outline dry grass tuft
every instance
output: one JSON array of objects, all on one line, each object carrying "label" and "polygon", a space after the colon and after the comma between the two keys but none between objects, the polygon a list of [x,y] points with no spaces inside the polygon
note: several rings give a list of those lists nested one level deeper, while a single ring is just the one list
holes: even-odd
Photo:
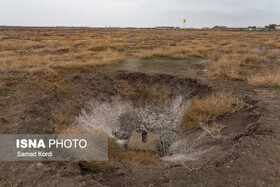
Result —
[{"label": "dry grass tuft", "polygon": [[220,77],[225,79],[236,80],[241,80],[243,79],[241,71],[241,63],[237,56],[224,56],[217,61],[217,62],[212,65],[211,69],[212,71],[208,74],[212,77]]},{"label": "dry grass tuft", "polygon": [[261,64],[265,64],[269,61],[266,58],[257,54],[253,53],[254,54],[245,54],[244,56],[244,60],[243,64],[249,66],[256,66]]},{"label": "dry grass tuft", "polygon": [[261,70],[267,62],[267,59],[261,56],[254,53],[250,54],[243,55],[235,54],[225,55],[220,58],[217,62],[212,64],[211,68],[211,72],[208,74],[210,77],[227,79],[228,80],[246,80],[247,77],[255,74],[261,71]]},{"label": "dry grass tuft", "polygon": [[[67,116],[64,115],[60,113],[56,113],[58,114],[52,114],[53,124],[53,133],[58,134],[71,134],[71,133],[63,133],[64,130],[69,131],[66,129],[70,129],[68,127],[71,125],[72,121],[72,119]],[[75,133],[72,133],[72,135],[73,134]]]},{"label": "dry grass tuft", "polygon": [[203,128],[207,126],[212,122],[213,122],[220,117],[225,115],[229,115],[234,113],[240,110],[244,107],[244,103],[229,93],[219,92],[221,93],[214,94],[204,99],[197,99],[197,98],[192,101],[192,105],[185,111],[183,119],[182,128],[187,132],[200,128]]},{"label": "dry grass tuft", "polygon": [[268,73],[261,75],[251,76],[253,77],[248,78],[248,83],[254,86],[271,87],[279,87],[280,85],[280,69],[279,69],[275,71],[271,71]]}]

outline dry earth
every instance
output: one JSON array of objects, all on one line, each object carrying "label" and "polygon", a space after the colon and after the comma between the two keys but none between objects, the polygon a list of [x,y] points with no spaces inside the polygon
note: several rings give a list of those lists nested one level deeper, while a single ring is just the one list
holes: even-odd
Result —
[{"label": "dry earth", "polygon": [[[186,137],[184,145],[193,145],[192,152],[185,153],[192,158],[175,163],[159,161],[151,166],[140,167],[133,162],[113,162],[113,166],[104,171],[93,171],[86,168],[79,162],[0,162],[0,186],[197,186],[280,186],[280,180],[280,120],[280,79],[276,77],[280,67],[279,44],[280,36],[278,32],[190,31],[130,30],[59,29],[47,28],[0,28],[0,133],[5,134],[25,133],[32,134],[54,133],[54,125],[59,122],[64,126],[69,126],[93,98],[102,103],[113,102],[117,97],[133,103],[133,107],[140,108],[143,104],[163,106],[160,103],[174,100],[177,96],[182,96],[185,100],[202,99],[219,92],[230,93],[244,103],[244,107],[238,111],[222,113],[205,122],[202,126],[184,134],[182,127],[180,136]],[[220,138],[208,135],[200,142],[196,142],[198,136],[206,132],[204,125],[222,124],[223,128],[219,131]],[[218,100],[218,106],[223,100]],[[211,110],[217,108],[212,106]]]}]

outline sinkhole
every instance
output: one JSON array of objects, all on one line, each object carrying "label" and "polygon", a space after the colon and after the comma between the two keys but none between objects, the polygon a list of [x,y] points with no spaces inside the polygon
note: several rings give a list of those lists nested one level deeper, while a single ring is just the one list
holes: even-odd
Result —
[{"label": "sinkhole", "polygon": [[196,157],[213,148],[213,146],[198,146],[210,141],[214,138],[205,131],[195,132],[187,136],[183,135],[181,127],[182,120],[185,110],[191,106],[191,99],[194,97],[202,97],[208,94],[212,90],[207,86],[202,84],[193,79],[161,74],[151,75],[140,73],[119,72],[114,75],[106,76],[102,75],[102,78],[94,78],[94,86],[96,86],[95,96],[90,99],[80,114],[76,119],[76,123],[82,128],[91,132],[104,132],[115,139],[120,148],[126,148],[140,149],[152,151],[157,151],[164,161],[182,161],[191,160]]}]

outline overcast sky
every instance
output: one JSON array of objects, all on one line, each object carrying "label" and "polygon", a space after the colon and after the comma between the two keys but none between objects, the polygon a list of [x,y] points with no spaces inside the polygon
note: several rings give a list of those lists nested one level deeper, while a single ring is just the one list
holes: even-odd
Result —
[{"label": "overcast sky", "polygon": [[235,26],[247,26],[251,25],[262,26],[272,23],[280,24],[280,0],[0,0],[0,25],[37,26],[89,26],[96,27],[119,26],[124,27],[128,26],[145,27],[150,27],[166,25],[183,27],[183,18],[187,19],[186,27],[211,27],[216,25]]}]

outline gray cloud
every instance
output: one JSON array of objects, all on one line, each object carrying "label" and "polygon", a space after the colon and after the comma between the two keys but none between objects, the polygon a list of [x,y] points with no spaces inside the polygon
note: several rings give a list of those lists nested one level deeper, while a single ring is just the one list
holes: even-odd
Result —
[{"label": "gray cloud", "polygon": [[210,1],[202,0],[111,0],[26,0],[11,0],[7,1],[0,1],[0,25],[11,25],[50,26],[62,25],[69,26],[148,26],[165,25],[182,26],[182,22],[183,18],[187,18],[187,27],[199,27],[219,25],[236,26],[245,26],[252,25],[263,26],[270,23],[280,23],[280,0],[274,0],[212,0]]}]

